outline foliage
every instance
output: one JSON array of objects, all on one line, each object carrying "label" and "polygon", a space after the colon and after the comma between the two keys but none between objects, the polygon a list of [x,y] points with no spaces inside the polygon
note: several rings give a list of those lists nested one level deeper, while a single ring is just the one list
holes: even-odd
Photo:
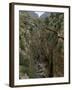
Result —
[{"label": "foliage", "polygon": [[[40,18],[35,16],[32,17],[32,16],[29,11],[20,11],[19,14],[19,52],[20,68],[20,73],[25,73],[27,74],[29,78],[48,77],[49,75],[49,67],[50,69],[49,65],[51,60],[50,56],[51,57],[53,58],[53,63],[54,67],[53,65],[54,71],[53,69],[54,75],[55,76],[62,76],[63,74],[63,67],[59,69],[62,70],[62,72],[61,70],[59,75],[58,73],[57,75],[58,71],[57,72],[55,66],[58,68],[59,68],[58,66],[59,64],[56,65],[55,64],[57,61],[60,54],[62,55],[60,57],[64,56],[63,55],[63,40],[62,38],[58,39],[58,36],[62,36],[63,38],[64,28],[64,14],[62,13],[50,13],[50,15],[42,19],[40,16]],[[51,50],[53,53],[53,55],[50,54]],[[62,64],[63,65],[63,63],[64,62],[61,63],[60,61],[60,66]],[[61,58],[62,60],[63,62],[63,60],[63,58]],[[53,31],[49,30],[52,29]],[[51,29],[46,29],[49,28]]]}]

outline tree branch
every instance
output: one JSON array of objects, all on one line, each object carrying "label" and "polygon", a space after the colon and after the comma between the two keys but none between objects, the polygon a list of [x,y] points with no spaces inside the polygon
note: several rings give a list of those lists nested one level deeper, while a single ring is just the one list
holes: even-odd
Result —
[{"label": "tree branch", "polygon": [[[52,31],[53,32],[57,34],[59,33],[57,32],[56,31],[51,29],[47,27],[46,26],[46,30]],[[64,37],[59,35],[58,34],[58,38],[60,38],[64,40]]]}]

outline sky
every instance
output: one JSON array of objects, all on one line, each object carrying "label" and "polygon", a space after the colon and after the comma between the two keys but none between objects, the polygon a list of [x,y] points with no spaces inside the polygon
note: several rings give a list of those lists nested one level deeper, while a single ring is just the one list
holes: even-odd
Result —
[{"label": "sky", "polygon": [[46,12],[38,12],[40,11],[36,12],[38,11],[34,12],[40,17],[41,15],[45,13]]}]

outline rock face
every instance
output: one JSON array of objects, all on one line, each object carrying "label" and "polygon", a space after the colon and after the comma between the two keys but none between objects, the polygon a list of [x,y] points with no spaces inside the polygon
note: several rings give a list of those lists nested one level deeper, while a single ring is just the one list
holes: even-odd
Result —
[{"label": "rock face", "polygon": [[[63,46],[64,44],[63,31],[61,26],[61,31],[57,30],[59,26],[59,30],[60,29],[61,21],[63,18],[63,14],[55,13],[54,14],[48,13],[50,15],[48,16],[46,11],[45,15],[46,13],[45,17],[41,16],[43,17],[43,21],[41,17],[39,19],[35,13],[33,12],[25,12],[27,11],[23,12],[24,11],[20,12],[19,17],[20,22],[19,23],[19,28],[20,26],[19,31],[19,62],[20,60],[19,67],[19,78],[22,79],[35,78],[39,78],[56,77],[63,77],[64,75],[64,46]],[[51,29],[50,30],[51,24],[53,29]],[[56,29],[54,26],[55,24],[57,27]],[[60,22],[60,26],[58,23]],[[63,23],[62,21],[62,26],[63,24]],[[47,18],[48,20],[45,19]],[[60,20],[59,18],[60,16]],[[62,19],[61,17],[62,16]]]}]

